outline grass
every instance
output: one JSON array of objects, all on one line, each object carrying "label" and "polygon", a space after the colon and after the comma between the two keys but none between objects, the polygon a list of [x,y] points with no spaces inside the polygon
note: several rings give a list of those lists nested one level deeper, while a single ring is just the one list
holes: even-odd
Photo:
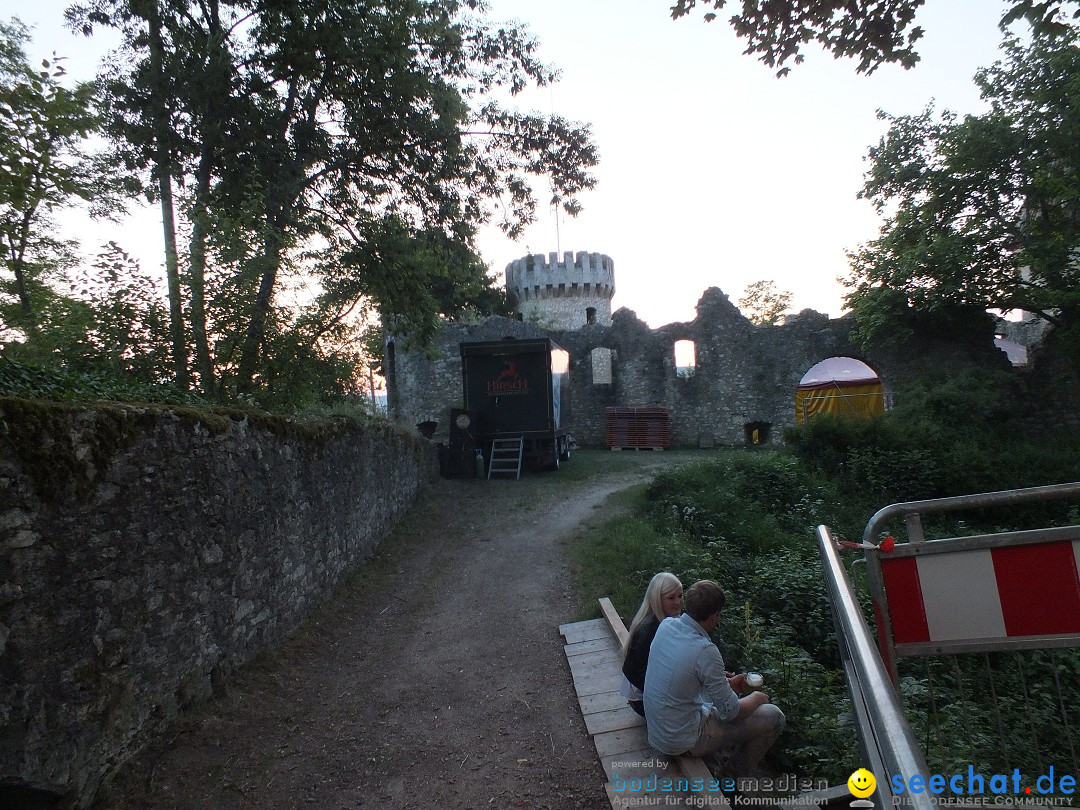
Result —
[{"label": "grass", "polygon": [[597,477],[633,473],[645,467],[661,466],[665,468],[702,459],[708,451],[681,449],[658,452],[652,451],[615,451],[599,448],[583,448],[573,451],[570,460],[563,463],[557,472],[531,469],[523,470],[523,474],[557,486],[577,484]]},{"label": "grass", "polygon": [[[649,579],[656,571],[664,570],[656,544],[656,534],[650,523],[631,512],[608,519],[579,533],[569,544],[569,551],[582,599],[580,614],[581,619],[600,617],[597,598],[608,595],[619,614],[628,622],[641,602],[644,591],[640,581],[647,571]],[[624,510],[632,510],[644,503],[645,486],[641,485],[616,494],[610,498]]]}]

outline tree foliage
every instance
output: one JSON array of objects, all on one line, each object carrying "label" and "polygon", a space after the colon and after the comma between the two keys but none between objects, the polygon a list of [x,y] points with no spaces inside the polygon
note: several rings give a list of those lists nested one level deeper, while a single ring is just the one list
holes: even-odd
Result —
[{"label": "tree foliage", "polygon": [[1005,43],[1006,59],[978,73],[975,80],[991,109],[985,114],[960,118],[948,112],[938,115],[930,105],[917,116],[882,116],[890,125],[887,135],[869,152],[870,167],[862,193],[886,219],[879,236],[853,253],[847,304],[854,310],[864,341],[876,341],[911,313],[933,314],[992,308],[1029,311],[1051,323],[1061,338],[1076,333],[1080,314],[1080,154],[1080,51],[1075,33],[1056,38],[1039,37],[1026,47],[1015,41]]},{"label": "tree foliage", "polygon": [[64,209],[83,204],[99,215],[114,212],[119,204],[118,186],[101,158],[90,153],[86,146],[88,136],[97,130],[98,120],[93,107],[93,84],[81,82],[68,89],[61,83],[65,73],[61,59],[44,60],[39,68],[32,67],[23,48],[29,37],[25,27],[16,21],[0,25],[0,251],[0,324],[25,339],[34,335],[53,296],[48,279],[76,262],[75,244],[57,237],[53,215]]},{"label": "tree foliage", "polygon": [[[914,46],[925,32],[913,24],[916,13],[926,0],[873,0],[857,3],[846,0],[741,0],[740,9],[728,18],[737,35],[748,42],[745,54],[757,56],[766,66],[778,68],[778,76],[790,72],[789,64],[800,64],[804,59],[803,46],[815,42],[835,56],[859,59],[856,72],[871,73],[883,64],[897,63],[906,68],[914,66],[920,58]],[[1027,20],[1036,32],[1057,35],[1069,28],[1068,17],[1080,20],[1080,4],[1073,0],[1010,0],[1000,22],[1002,29],[1019,20]],[[688,15],[698,4],[707,9],[704,18],[712,22],[728,4],[728,0],[675,0],[670,15],[675,19]]]},{"label": "tree foliage", "polygon": [[793,296],[791,292],[777,289],[775,281],[769,280],[760,280],[747,286],[739,302],[740,309],[751,322],[760,325],[775,325],[789,307]]},{"label": "tree foliage", "polygon": [[[587,127],[555,116],[528,115],[506,107],[503,101],[528,85],[545,85],[556,77],[536,56],[536,43],[519,25],[496,26],[482,16],[483,6],[472,0],[323,0],[291,5],[262,0],[155,1],[94,0],[73,12],[71,21],[85,29],[107,24],[124,32],[125,44],[108,82],[111,131],[153,194],[155,178],[170,177],[186,188],[187,285],[198,372],[204,391],[219,385],[249,394],[267,386],[266,367],[279,364],[284,329],[294,330],[286,344],[343,335],[346,322],[360,312],[373,312],[424,341],[441,318],[453,317],[474,292],[480,306],[497,305],[472,242],[478,226],[493,219],[514,236],[536,216],[533,180],[543,178],[569,213],[580,209],[579,194],[592,186],[596,153]],[[306,288],[315,307],[288,308],[281,299],[296,288]]]}]

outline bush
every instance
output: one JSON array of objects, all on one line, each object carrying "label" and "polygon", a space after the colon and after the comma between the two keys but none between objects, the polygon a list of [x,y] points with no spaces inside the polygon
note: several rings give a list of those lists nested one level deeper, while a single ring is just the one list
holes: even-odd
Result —
[{"label": "bush", "polygon": [[968,374],[916,383],[902,393],[899,406],[880,416],[865,420],[825,415],[784,431],[786,446],[806,467],[834,480],[839,487],[878,499],[880,505],[894,502],[935,498],[1080,480],[1080,438],[1073,434],[1037,440],[1023,435],[1014,417],[1011,379],[992,374]]},{"label": "bush", "polygon": [[758,553],[783,545],[793,538],[810,535],[819,522],[826,495],[795,459],[780,453],[734,451],[720,460],[691,465],[659,475],[647,490],[653,520],[667,523],[704,544],[719,540],[743,551]]},{"label": "bush", "polygon": [[183,391],[169,384],[155,385],[140,382],[127,377],[100,372],[81,372],[62,369],[44,369],[0,357],[0,396],[79,402],[106,400],[126,402],[143,402],[176,405],[192,405],[203,404],[203,399],[194,393]]},{"label": "bush", "polygon": [[[636,610],[649,578],[658,570],[671,570],[687,584],[706,578],[718,581],[729,597],[717,631],[727,667],[734,670],[758,669],[766,675],[767,690],[788,715],[788,728],[770,756],[772,766],[842,783],[859,757],[851,713],[813,529],[824,522],[836,536],[857,540],[870,516],[887,502],[970,492],[991,483],[1027,486],[1054,482],[1046,476],[1077,478],[1077,437],[1064,438],[1057,446],[1012,440],[989,452],[971,443],[969,428],[949,429],[900,413],[862,422],[821,418],[792,432],[793,454],[729,451],[710,461],[692,464],[659,475],[644,491],[645,499],[636,514],[612,524],[583,541],[577,552],[590,600],[609,592],[625,616]],[[957,664],[903,661],[901,687],[916,731],[936,772],[951,772],[970,761],[983,773],[1004,772],[1019,763],[1034,773],[1034,759],[1017,757],[1010,743],[998,739],[1001,726],[989,708],[987,664],[973,656]],[[999,713],[1006,730],[1034,728],[1033,735],[1064,751],[1059,724],[1054,726],[1054,702],[1043,699],[1030,718],[1010,687],[1024,677],[1011,669],[1017,664],[994,661]],[[1076,506],[1065,504],[1021,511],[1011,506],[1006,527],[995,525],[1002,515],[965,514],[962,518],[927,520],[928,536],[958,535],[1080,520]],[[1028,686],[1042,697],[1053,694],[1055,666],[1065,695],[1080,687],[1080,653],[1058,651],[1055,665],[1027,668]],[[1030,464],[1023,472],[1003,463],[1003,453]],[[868,621],[873,623],[865,589],[860,594]],[[957,411],[936,405],[940,412],[955,418]]]}]

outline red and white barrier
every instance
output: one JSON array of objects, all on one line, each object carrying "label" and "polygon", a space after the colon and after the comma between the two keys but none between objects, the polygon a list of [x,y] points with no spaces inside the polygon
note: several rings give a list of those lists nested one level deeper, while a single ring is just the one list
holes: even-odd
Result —
[{"label": "red and white barrier", "polygon": [[962,647],[966,649],[1004,647],[1010,639],[1080,635],[1080,541],[1055,541],[991,548],[969,549],[903,556],[881,555],[880,559],[894,644],[899,655],[905,655],[904,645],[920,645],[906,653],[920,654],[927,643],[941,643],[941,651]]}]

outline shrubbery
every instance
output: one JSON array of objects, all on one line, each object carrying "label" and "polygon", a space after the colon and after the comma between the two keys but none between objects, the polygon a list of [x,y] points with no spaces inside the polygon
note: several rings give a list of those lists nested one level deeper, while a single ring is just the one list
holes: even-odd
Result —
[{"label": "shrubbery", "polygon": [[226,406],[212,401],[192,391],[185,391],[169,383],[152,384],[127,375],[98,371],[75,371],[67,369],[45,369],[0,357],[0,397],[10,397],[68,402],[102,402],[141,403],[168,406],[186,406],[220,412],[249,413],[257,416],[271,413],[284,414],[294,417],[297,423],[334,417],[364,420],[379,418],[370,400],[362,395],[315,398],[306,396],[296,401],[284,400],[275,408],[259,407],[254,403],[241,402]]},{"label": "shrubbery", "polygon": [[0,396],[79,402],[103,400],[157,403],[175,405],[193,405],[204,404],[202,398],[191,392],[185,392],[169,384],[153,385],[135,380],[128,376],[103,372],[83,372],[58,369],[44,369],[0,357]]},{"label": "shrubbery", "polygon": [[[1041,437],[1025,435],[1009,377],[969,373],[916,384],[905,390],[900,404],[882,416],[862,421],[827,415],[784,431],[785,446],[808,468],[825,477],[844,490],[874,497],[880,504],[1012,489],[1080,479],[1080,437],[1073,433]],[[1019,520],[1015,527],[1063,519],[1064,508],[1051,505],[1008,515],[1011,522]],[[992,521],[994,517],[974,515],[972,519]]]},{"label": "shrubbery", "polygon": [[[608,593],[624,616],[634,612],[653,572],[670,569],[687,584],[702,578],[716,579],[730,596],[717,632],[728,668],[764,671],[768,691],[789,716],[789,727],[773,755],[773,766],[839,784],[861,763],[813,529],[826,523],[836,536],[858,541],[872,513],[889,503],[1080,480],[1080,440],[1075,435],[1032,441],[1014,427],[1008,388],[995,379],[957,376],[940,384],[923,384],[904,396],[904,405],[870,421],[821,418],[785,432],[788,452],[733,451],[662,474],[648,486],[639,514],[604,528],[581,546],[578,559],[592,593]],[[912,725],[933,770],[939,773],[971,764],[982,773],[1010,772],[1014,767],[1031,774],[1052,761],[1070,766],[1061,718],[1080,726],[1076,710],[1055,698],[1080,690],[1080,655],[1075,650],[1008,655],[905,660],[901,665],[902,691]],[[963,513],[959,519],[927,521],[928,536],[959,535],[1080,521],[1076,506],[1053,505],[994,513]],[[862,593],[866,617],[873,623],[866,593]],[[584,557],[602,546],[602,557]]]}]

